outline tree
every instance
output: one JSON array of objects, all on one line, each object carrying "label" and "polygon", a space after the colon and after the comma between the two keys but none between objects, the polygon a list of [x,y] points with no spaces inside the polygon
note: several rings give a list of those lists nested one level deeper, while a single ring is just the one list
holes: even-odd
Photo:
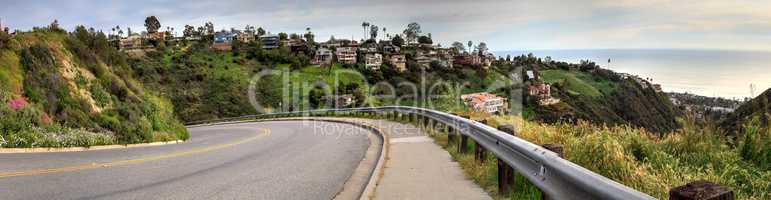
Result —
[{"label": "tree", "polygon": [[408,42],[413,42],[417,40],[420,33],[422,33],[421,28],[419,24],[415,22],[413,22],[407,25],[409,26],[402,32],[404,33],[406,37]]},{"label": "tree", "polygon": [[383,27],[382,30],[383,34],[387,35],[385,36],[387,37],[388,36],[386,27]]},{"label": "tree", "polygon": [[371,40],[372,39],[376,39],[378,34],[379,29],[378,26],[374,25],[372,25],[370,31]]},{"label": "tree", "polygon": [[473,42],[472,41],[468,41],[467,46],[468,44],[469,49],[468,47],[469,51],[471,51],[473,46]]},{"label": "tree", "polygon": [[309,27],[306,28],[306,33],[303,35],[307,42],[311,44],[315,43],[315,35],[311,32],[311,28]]},{"label": "tree", "polygon": [[184,37],[189,37],[195,35],[195,28],[193,26],[189,25],[185,25],[184,27],[183,34]]},{"label": "tree", "polygon": [[287,40],[288,38],[288,34],[283,32],[282,32],[278,34],[280,40]]},{"label": "tree", "polygon": [[198,28],[197,26],[197,30],[196,35],[199,36],[203,36],[205,32],[205,28],[203,26],[199,26]]},{"label": "tree", "polygon": [[257,30],[257,36],[262,36],[266,34],[266,31],[261,27],[260,26]]},{"label": "tree", "polygon": [[214,28],[214,26],[212,22],[206,22],[204,26],[204,28],[207,36],[208,35],[213,35],[215,31]]},{"label": "tree", "polygon": [[427,36],[420,36],[418,39],[418,43],[423,44],[432,44],[433,42],[431,38]]},{"label": "tree", "polygon": [[150,16],[145,19],[145,23],[144,25],[146,28],[148,33],[154,33],[158,31],[161,26],[161,25],[158,19],[154,16]]},{"label": "tree", "polygon": [[361,23],[363,24],[361,25],[364,30],[364,38],[366,38],[367,32],[367,30],[370,25],[370,23],[369,23],[365,21],[366,22]]},{"label": "tree", "polygon": [[300,36],[298,34],[294,33],[290,34],[290,39],[295,40],[300,39]]},{"label": "tree", "polygon": [[256,33],[255,27],[250,25],[246,25],[245,30],[246,33],[253,35]]},{"label": "tree", "polygon": [[452,45],[451,45],[455,52],[457,54],[461,52],[467,51],[466,50],[464,44],[461,43],[461,42],[455,41],[457,42],[453,42]]},{"label": "tree", "polygon": [[404,45],[404,39],[402,39],[400,35],[396,34],[398,35],[396,35],[391,39],[391,43],[396,46],[400,47]]},{"label": "tree", "polygon": [[488,48],[485,42],[480,42],[477,47],[477,50],[480,56],[484,55],[487,52]]}]

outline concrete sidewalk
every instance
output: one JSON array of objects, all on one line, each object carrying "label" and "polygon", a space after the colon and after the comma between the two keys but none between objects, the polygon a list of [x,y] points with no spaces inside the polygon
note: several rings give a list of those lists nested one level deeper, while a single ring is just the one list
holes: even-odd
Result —
[{"label": "concrete sidewalk", "polygon": [[389,158],[385,165],[384,173],[376,189],[374,199],[383,200],[397,199],[402,200],[447,199],[460,199],[464,200],[475,199],[492,199],[486,192],[471,180],[467,178],[458,163],[453,161],[449,153],[437,144],[428,136],[419,129],[413,125],[383,120],[376,120],[360,119],[384,129],[390,137],[389,148]]}]

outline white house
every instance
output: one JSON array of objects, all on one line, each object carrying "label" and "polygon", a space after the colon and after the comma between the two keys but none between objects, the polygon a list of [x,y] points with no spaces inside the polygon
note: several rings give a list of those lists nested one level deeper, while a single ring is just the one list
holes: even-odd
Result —
[{"label": "white house", "polygon": [[505,99],[496,95],[485,92],[481,93],[476,93],[461,95],[461,99],[464,101],[467,106],[477,111],[489,113],[496,113],[502,111],[505,105]]}]

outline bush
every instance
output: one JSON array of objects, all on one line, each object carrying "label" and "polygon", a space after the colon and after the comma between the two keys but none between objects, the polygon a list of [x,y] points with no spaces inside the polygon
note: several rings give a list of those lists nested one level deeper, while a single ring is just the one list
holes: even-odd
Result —
[{"label": "bush", "polygon": [[760,167],[765,170],[771,169],[771,129],[762,127],[758,117],[755,117],[745,124],[744,131],[744,135],[743,135],[739,145],[739,153],[744,160],[755,163]]}]

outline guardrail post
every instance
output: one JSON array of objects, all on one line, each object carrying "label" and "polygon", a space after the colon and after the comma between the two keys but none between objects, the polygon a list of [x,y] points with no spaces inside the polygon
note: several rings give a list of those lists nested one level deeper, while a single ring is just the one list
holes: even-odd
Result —
[{"label": "guardrail post", "polygon": [[[477,142],[475,142],[475,159],[480,162],[484,163],[484,162],[486,159],[486,149],[481,145]],[[484,119],[479,122],[486,124],[487,124],[487,120],[485,119]]]},{"label": "guardrail post", "polygon": [[694,181],[682,186],[680,186],[670,189],[669,194],[670,195],[669,199],[672,200],[734,200],[734,193],[730,188],[707,181]]},{"label": "guardrail post", "polygon": [[434,125],[432,120],[430,118],[426,117],[424,117],[424,122],[427,132],[429,132],[429,134],[433,134],[431,133],[434,129],[433,125]]},{"label": "guardrail post", "polygon": [[[565,157],[564,156],[564,149],[563,145],[559,144],[543,144],[542,147],[555,153],[561,158]],[[550,200],[553,198],[547,197],[549,196],[542,192],[541,199],[544,200]]]},{"label": "guardrail post", "polygon": [[455,135],[456,134],[454,129],[451,127],[453,126],[445,125],[447,133],[448,140],[447,142],[448,146],[454,139]]},{"label": "guardrail post", "polygon": [[[458,132],[460,142],[459,140],[459,142],[458,151],[461,153],[466,153],[467,149],[466,151],[468,140],[468,136],[463,134],[459,131]],[[465,116],[460,116],[467,119],[470,119],[470,116],[463,115]]]},{"label": "guardrail post", "polygon": [[[501,194],[507,194],[513,190],[515,185],[514,173],[514,169],[506,163],[502,159],[498,158],[497,160],[498,174],[498,189]],[[507,125],[502,125],[498,127],[499,130],[510,135],[516,136],[516,131],[513,125],[505,124]]]}]

